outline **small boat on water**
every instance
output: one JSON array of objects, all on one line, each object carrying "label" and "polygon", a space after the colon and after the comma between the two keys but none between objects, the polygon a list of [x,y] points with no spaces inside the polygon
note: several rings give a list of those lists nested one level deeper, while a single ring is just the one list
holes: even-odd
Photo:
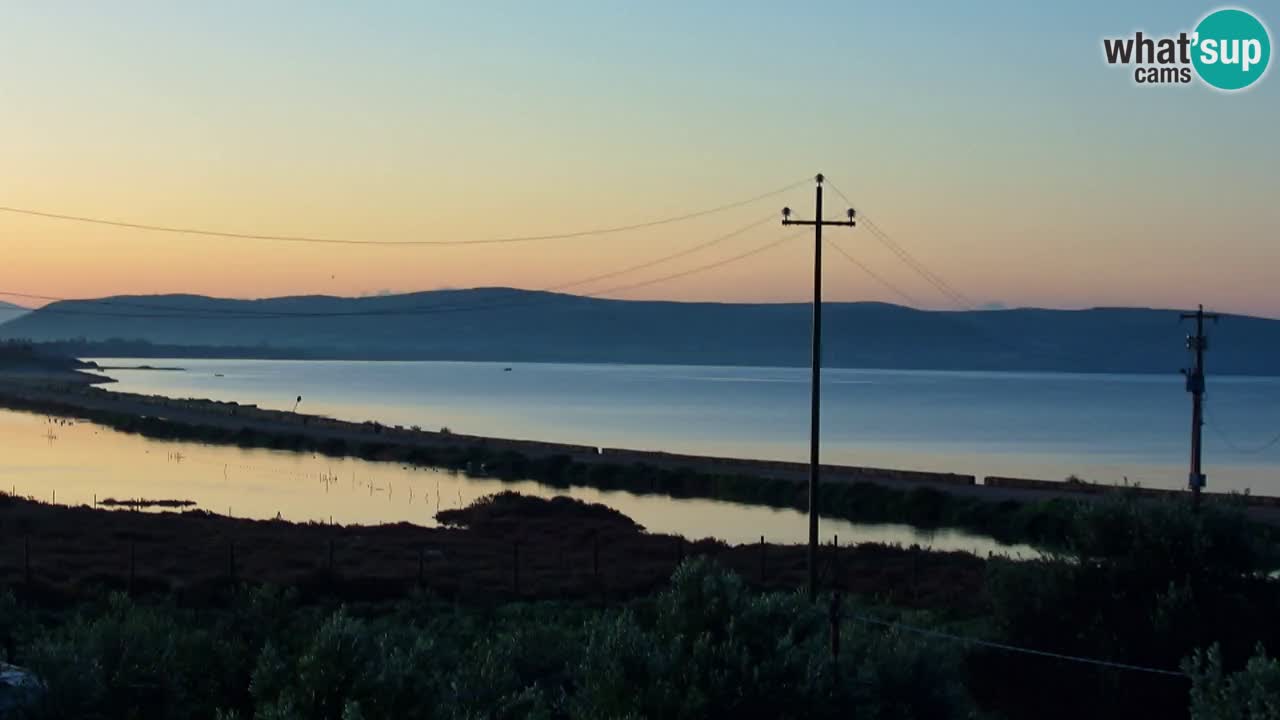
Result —
[{"label": "small boat on water", "polygon": [[511,372],[513,368],[509,367],[505,367],[503,371],[506,372]]}]

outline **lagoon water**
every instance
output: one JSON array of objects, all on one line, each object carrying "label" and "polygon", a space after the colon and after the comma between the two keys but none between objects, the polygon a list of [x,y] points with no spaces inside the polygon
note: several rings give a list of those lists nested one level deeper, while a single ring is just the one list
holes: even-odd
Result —
[{"label": "lagoon water", "polygon": [[[802,460],[807,453],[808,387],[805,369],[437,362],[332,362],[97,359],[101,365],[179,366],[181,371],[109,370],[121,391],[238,401],[289,410],[299,395],[303,412],[485,435],[732,456]],[[543,496],[565,494],[617,508],[653,531],[745,542],[804,542],[807,527],[801,512],[579,488],[560,490],[529,482],[510,483],[427,469],[310,454],[150,440],[82,422],[0,410],[0,489],[62,503],[87,504],[106,497],[192,500],[202,509],[244,517],[368,524],[401,521],[433,526],[434,513],[506,488]],[[1060,479],[1072,474],[1095,481],[1178,487],[1185,481],[1189,400],[1178,377],[1140,376],[827,370],[824,385],[824,461],[859,465]],[[1211,378],[1205,442],[1210,487],[1280,495],[1280,443],[1265,447],[1280,429],[1280,378]],[[1029,552],[958,532],[925,533],[908,527],[823,520],[823,536],[839,535],[842,542],[881,541],[980,552]]]},{"label": "lagoon water", "polygon": [[[464,506],[482,496],[506,490],[544,497],[563,495],[607,505],[627,514],[651,532],[677,534],[694,539],[713,537],[733,543],[753,543],[763,536],[773,543],[801,543],[806,539],[807,519],[801,512],[699,499],[680,499],[583,488],[553,488],[530,481],[508,482],[425,468],[293,452],[158,440],[122,433],[88,422],[0,409],[0,442],[6,450],[0,457],[0,490],[64,505],[90,505],[100,500],[141,498],[191,500],[199,509],[238,517],[360,524],[403,522],[435,527],[435,512]],[[826,518],[821,522],[824,542],[837,535],[841,544],[864,542],[894,543],[984,554],[1034,555],[1027,546],[1005,546],[981,536],[947,530],[929,532],[894,524],[858,524]]]},{"label": "lagoon water", "polygon": [[[178,366],[185,371],[112,370],[117,390],[182,397],[205,397],[289,410],[301,394],[300,410],[356,421],[368,420],[483,435],[617,447],[788,460],[806,460],[808,436],[808,369],[779,368],[441,362],[371,362],[96,359],[102,365]],[[830,369],[824,372],[823,460],[834,463],[1061,480],[1072,474],[1091,481],[1177,488],[1186,485],[1190,404],[1181,376],[903,371]],[[1267,446],[1280,432],[1280,377],[1209,377],[1204,462],[1211,490],[1241,490],[1280,496],[1280,442]]]}]

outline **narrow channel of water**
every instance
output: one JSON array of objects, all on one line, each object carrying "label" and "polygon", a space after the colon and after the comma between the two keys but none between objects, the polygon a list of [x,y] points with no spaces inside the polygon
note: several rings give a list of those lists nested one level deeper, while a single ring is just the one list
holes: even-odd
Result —
[{"label": "narrow channel of water", "polygon": [[[92,504],[95,500],[136,498],[190,500],[203,510],[250,518],[366,524],[402,522],[435,527],[435,512],[465,505],[485,495],[508,489],[543,497],[562,495],[604,504],[626,514],[652,532],[679,534],[692,539],[714,537],[733,543],[756,543],[762,535],[771,543],[804,543],[808,524],[802,512],[700,499],[682,499],[585,488],[554,488],[531,481],[509,482],[432,469],[304,453],[153,440],[85,422],[0,410],[0,439],[6,450],[0,457],[0,489],[60,504]],[[821,531],[825,542],[838,535],[840,543],[871,542],[917,544],[941,550],[1028,555],[1036,552],[1027,546],[1006,546],[984,537],[950,530],[927,532],[903,525],[859,524],[824,518]]]}]

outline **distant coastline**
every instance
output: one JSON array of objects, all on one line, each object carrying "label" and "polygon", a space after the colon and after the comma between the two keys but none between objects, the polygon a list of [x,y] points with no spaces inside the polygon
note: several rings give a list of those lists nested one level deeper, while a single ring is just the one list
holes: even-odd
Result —
[{"label": "distant coastline", "polygon": [[139,365],[100,365],[96,369],[103,372],[115,370],[159,371],[162,372],[187,372],[186,368],[180,367],[176,367],[154,366],[146,364]]},{"label": "distant coastline", "polygon": [[[509,356],[469,356],[445,354],[427,357],[411,355],[387,354],[372,355],[356,352],[264,347],[246,348],[240,347],[128,344],[56,341],[31,343],[45,351],[70,355],[80,358],[182,361],[186,360],[360,362],[470,362],[502,365],[521,364],[639,365],[662,366],[768,368],[790,369],[810,367],[808,363],[784,364],[760,364],[727,361],[649,362],[634,360],[517,359]],[[826,364],[825,369],[848,370],[975,373],[1042,373],[1049,374],[1174,376],[1179,374],[1177,370],[1149,369],[1114,370],[1104,369],[1055,369],[964,367],[936,367],[927,363],[908,366]],[[154,366],[144,362],[136,365],[99,366],[97,370],[139,370],[173,372],[190,371],[183,366]],[[1212,375],[1230,377],[1280,377],[1280,366],[1267,371],[1235,372],[1214,367]]]},{"label": "distant coastline", "polygon": [[113,378],[85,371],[102,369],[94,363],[47,350],[39,346],[28,343],[8,342],[0,344],[0,380],[23,383],[62,383],[70,385],[90,385],[115,383]]},{"label": "distant coastline", "polygon": [[[245,300],[186,295],[132,296],[57,302],[0,325],[0,338],[33,342],[49,352],[75,356],[159,358],[533,362],[776,367],[808,366],[811,307],[806,303],[751,304],[614,300],[507,288],[478,288],[354,298],[320,296]],[[824,303],[824,366],[838,368],[974,371],[1167,374],[1185,366],[1184,334],[1178,311],[1143,308],[960,310],[926,310],[875,302]],[[1259,376],[1276,372],[1270,359],[1280,353],[1280,320],[1225,314],[1213,330],[1212,373]]]}]

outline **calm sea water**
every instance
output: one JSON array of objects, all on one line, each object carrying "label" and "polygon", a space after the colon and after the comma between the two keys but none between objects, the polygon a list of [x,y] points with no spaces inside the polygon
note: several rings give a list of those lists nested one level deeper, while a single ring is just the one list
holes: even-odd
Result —
[{"label": "calm sea water", "polygon": [[[580,488],[556,489],[528,481],[512,483],[390,463],[280,451],[152,440],[122,433],[92,423],[0,410],[0,490],[66,505],[92,504],[95,500],[140,498],[192,500],[203,510],[240,517],[363,524],[406,522],[433,527],[438,510],[462,507],[480,497],[507,489],[538,496],[566,495],[616,508],[653,532],[678,534],[691,538],[715,537],[734,543],[752,543],[764,535],[771,542],[802,543],[807,536],[807,519],[801,512],[694,499],[680,499]],[[825,542],[837,534],[841,544],[864,542],[914,544],[946,550],[1031,556],[1035,552],[1026,546],[1002,546],[987,538],[954,531],[925,532],[903,525],[865,525],[824,518],[821,531]]]},{"label": "calm sea water", "polygon": [[[289,409],[301,394],[300,410],[357,421],[368,420],[485,435],[621,447],[787,460],[806,460],[808,435],[808,370],[796,368],[772,368],[440,362],[336,362],[97,359],[103,365],[179,366],[185,372],[110,370],[117,390],[256,403],[263,407]],[[1186,484],[1190,401],[1180,376],[840,370],[824,371],[823,460],[830,462],[896,468],[1061,479],[1073,474],[1091,481],[1180,488]],[[1204,459],[1211,489],[1280,494],[1280,443],[1263,447],[1280,433],[1280,377],[1209,377]]]}]

